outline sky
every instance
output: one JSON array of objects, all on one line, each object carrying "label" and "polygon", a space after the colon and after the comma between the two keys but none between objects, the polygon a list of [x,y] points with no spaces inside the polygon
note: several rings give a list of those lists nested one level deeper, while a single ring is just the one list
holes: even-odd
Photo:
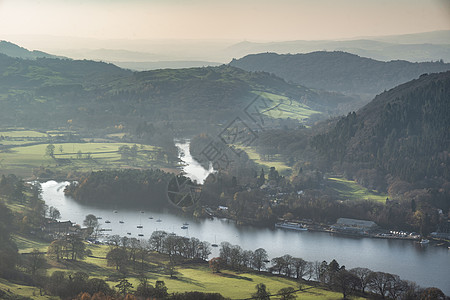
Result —
[{"label": "sky", "polygon": [[220,39],[262,41],[340,39],[368,36],[403,34],[450,29],[450,0],[225,0],[221,1],[215,0],[0,0],[0,41],[3,35],[43,35],[103,39]]}]

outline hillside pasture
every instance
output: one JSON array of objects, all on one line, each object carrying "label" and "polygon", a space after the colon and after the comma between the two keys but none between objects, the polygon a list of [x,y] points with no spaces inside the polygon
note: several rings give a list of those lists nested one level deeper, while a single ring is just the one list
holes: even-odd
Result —
[{"label": "hillside pasture", "polygon": [[360,185],[354,181],[348,180],[343,178],[331,177],[327,179],[327,186],[333,190],[340,200],[369,200],[376,201],[384,204],[388,196],[387,194],[376,192],[378,191],[372,191]]}]

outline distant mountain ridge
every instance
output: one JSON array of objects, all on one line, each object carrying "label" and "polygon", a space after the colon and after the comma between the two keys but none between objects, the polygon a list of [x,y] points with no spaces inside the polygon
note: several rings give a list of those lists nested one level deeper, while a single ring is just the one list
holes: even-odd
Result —
[{"label": "distant mountain ridge", "polygon": [[450,62],[450,30],[444,31],[436,31],[423,33],[404,35],[370,37],[358,38],[343,40],[301,40],[270,42],[256,42],[246,41],[234,44],[222,51],[235,58],[240,58],[247,55],[252,54],[268,52],[273,52],[281,54],[287,54],[306,53],[318,51],[342,51],[382,61],[399,60],[405,60],[413,62],[422,62],[437,61],[441,59],[446,62]]},{"label": "distant mountain ridge", "polygon": [[0,53],[4,54],[8,56],[13,57],[25,59],[50,58],[64,58],[64,57],[53,55],[40,51],[36,50],[30,51],[13,43],[6,41],[1,40],[3,41],[0,41]]},{"label": "distant mountain ridge", "polygon": [[272,73],[290,82],[310,87],[352,94],[377,94],[418,77],[424,73],[435,73],[450,70],[450,64],[441,62],[413,63],[405,61],[393,61],[387,62],[379,61],[344,52],[337,51],[331,52],[320,51],[304,54],[287,54],[265,53],[249,55],[237,60],[233,60],[230,65],[249,71],[263,71]]}]

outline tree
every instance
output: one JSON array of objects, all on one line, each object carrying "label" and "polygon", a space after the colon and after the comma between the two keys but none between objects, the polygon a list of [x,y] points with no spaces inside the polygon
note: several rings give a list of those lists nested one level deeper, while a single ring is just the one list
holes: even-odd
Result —
[{"label": "tree", "polygon": [[129,146],[127,145],[123,145],[119,147],[118,152],[121,156],[121,159],[124,160],[128,160],[131,155],[131,150]]},{"label": "tree", "polygon": [[49,246],[47,250],[47,254],[50,258],[55,259],[59,262],[64,256],[65,249],[66,245],[65,241],[60,239],[56,239],[58,240],[54,240]]},{"label": "tree", "polygon": [[121,271],[125,268],[128,260],[128,254],[125,248],[113,248],[107,253],[106,257],[108,266],[112,266],[116,268],[116,270]]},{"label": "tree", "polygon": [[170,278],[173,278],[176,272],[174,258],[173,260],[173,256],[171,256],[167,265],[166,264],[166,269],[170,276]]},{"label": "tree", "polygon": [[266,262],[268,259],[268,255],[266,250],[262,248],[259,248],[255,250],[252,257],[252,266],[258,270],[259,271],[261,271],[264,267],[265,269]]},{"label": "tree", "polygon": [[309,269],[308,267],[308,263],[304,260],[301,258],[293,258],[292,261],[293,266],[295,270],[296,277],[297,279],[301,279],[308,274]]},{"label": "tree", "polygon": [[130,155],[134,161],[137,158],[138,154],[138,147],[135,143],[130,149]]},{"label": "tree", "polygon": [[168,296],[167,288],[164,281],[157,280],[155,284],[154,295],[157,298],[164,298]]},{"label": "tree", "polygon": [[100,225],[96,216],[92,214],[88,214],[83,222],[83,225],[90,229],[89,234],[95,233],[94,239],[95,238],[96,240],[98,232],[100,228]]},{"label": "tree", "polygon": [[85,248],[87,247],[86,246],[80,236],[74,235],[69,235],[65,237],[65,243],[68,255],[70,252],[71,256],[71,260],[83,259],[88,255],[90,255],[90,250]]},{"label": "tree", "polygon": [[145,276],[141,276],[139,279],[140,282],[137,288],[135,295],[139,297],[143,297],[145,299],[149,298],[154,295],[154,287],[150,284],[149,284],[147,279]]},{"label": "tree", "polygon": [[268,180],[270,181],[274,181],[278,182],[278,181],[280,177],[278,171],[276,171],[275,167],[271,167],[268,174]]},{"label": "tree", "polygon": [[219,273],[221,268],[222,263],[222,259],[219,257],[214,257],[216,258],[212,258],[209,262],[209,266],[211,270],[215,273]]},{"label": "tree", "polygon": [[334,280],[335,275],[339,272],[341,268],[340,267],[338,262],[334,259],[329,263],[325,273],[326,277],[324,281],[324,282],[330,284],[328,285],[332,285]]},{"label": "tree", "polygon": [[98,220],[96,216],[92,214],[87,214],[83,222],[83,225],[87,227],[95,228],[98,224]]},{"label": "tree", "polygon": [[257,185],[260,186],[262,186],[265,182],[265,178],[264,169],[261,169],[261,172],[259,177],[257,181]]},{"label": "tree", "polygon": [[24,193],[26,189],[25,186],[24,181],[21,179],[19,179],[15,184],[14,186],[13,199],[20,202],[21,203],[23,203],[25,199],[25,195]]},{"label": "tree", "polygon": [[67,281],[65,272],[61,271],[54,271],[50,277],[48,278],[46,288],[52,295],[57,295],[61,297],[63,294],[67,294],[66,289],[67,291]]},{"label": "tree", "polygon": [[444,293],[439,289],[434,287],[429,287],[431,288],[426,288],[420,295],[420,300],[442,300],[446,299],[446,297]]},{"label": "tree", "polygon": [[87,292],[88,292],[93,295],[97,293],[102,293],[106,295],[111,294],[112,291],[109,285],[105,281],[105,280],[97,278],[92,278],[87,282],[86,287]]},{"label": "tree", "polygon": [[368,283],[368,277],[372,271],[370,269],[366,268],[362,268],[358,267],[359,268],[354,268],[350,270],[349,271],[357,277],[359,282],[358,287],[364,294],[365,292],[365,288],[367,287]]},{"label": "tree", "polygon": [[358,284],[359,282],[359,278],[355,275],[352,273],[348,271],[344,268],[335,273],[332,279],[332,284],[341,291],[343,295],[343,299],[346,299],[348,294],[350,294],[355,288]]},{"label": "tree", "polygon": [[54,158],[54,156],[55,146],[52,144],[48,144],[45,151],[45,156],[50,156],[48,157]]},{"label": "tree", "polygon": [[163,242],[167,236],[167,232],[163,231],[154,231],[151,236],[149,241],[150,243],[151,248],[157,252],[161,252],[163,244]]},{"label": "tree", "polygon": [[18,259],[18,250],[16,245],[13,241],[11,235],[13,228],[13,216],[9,208],[2,202],[0,202],[0,276],[4,275],[14,268]]},{"label": "tree", "polygon": [[252,294],[252,298],[254,299],[263,300],[269,300],[270,298],[270,292],[266,290],[266,286],[264,283],[260,283],[256,285],[256,293]]},{"label": "tree", "polygon": [[133,286],[126,278],[122,278],[118,284],[116,286],[121,294],[125,297],[125,296],[133,287]]},{"label": "tree", "polygon": [[50,218],[50,219],[55,220],[60,219],[61,217],[60,211],[56,208],[52,206],[50,206],[48,210],[48,214]]},{"label": "tree", "polygon": [[279,299],[284,300],[293,300],[297,298],[297,297],[295,294],[295,289],[292,287],[285,287],[287,288],[283,288],[278,291],[278,295],[279,295],[282,297]]},{"label": "tree", "polygon": [[34,278],[45,270],[46,261],[44,255],[37,249],[33,249],[33,250],[27,257],[26,261],[25,266],[31,276]]},{"label": "tree", "polygon": [[378,293],[382,298],[384,300],[386,296],[389,288],[393,282],[394,278],[392,274],[381,272],[372,272],[368,277],[368,287],[369,287],[374,291]]}]

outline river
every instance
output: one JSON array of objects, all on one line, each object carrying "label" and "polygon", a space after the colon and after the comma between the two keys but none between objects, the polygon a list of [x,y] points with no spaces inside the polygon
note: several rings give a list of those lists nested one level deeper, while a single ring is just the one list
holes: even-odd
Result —
[{"label": "river", "polygon": [[[334,258],[348,269],[355,267],[366,267],[372,270],[387,272],[399,275],[403,279],[411,280],[424,287],[434,286],[440,288],[445,294],[450,295],[450,252],[447,248],[430,246],[421,246],[411,241],[363,238],[356,238],[337,236],[321,232],[306,232],[287,231],[282,229],[262,228],[250,226],[237,226],[234,222],[223,219],[197,219],[171,213],[166,210],[144,207],[131,207],[125,203],[123,207],[91,206],[79,204],[69,197],[65,197],[63,190],[68,182],[49,181],[42,184],[43,198],[48,206],[54,206],[60,211],[62,220],[70,220],[81,225],[86,215],[91,214],[101,217],[102,228],[112,229],[106,233],[144,239],[148,239],[154,230],[164,230],[181,236],[196,237],[203,241],[220,244],[223,240],[238,245],[247,250],[254,250],[260,247],[266,249],[271,258],[288,254],[310,261],[330,261]],[[189,143],[181,143],[176,145],[184,151],[185,163],[192,167],[188,160],[192,159],[189,154]],[[195,180],[202,182],[210,170],[196,170]],[[219,248],[213,248],[212,256],[219,256]],[[182,223],[189,223],[188,229],[181,229]],[[185,172],[191,170],[185,166]],[[142,230],[136,227],[142,225]],[[202,167],[197,163],[197,168]]]}]

